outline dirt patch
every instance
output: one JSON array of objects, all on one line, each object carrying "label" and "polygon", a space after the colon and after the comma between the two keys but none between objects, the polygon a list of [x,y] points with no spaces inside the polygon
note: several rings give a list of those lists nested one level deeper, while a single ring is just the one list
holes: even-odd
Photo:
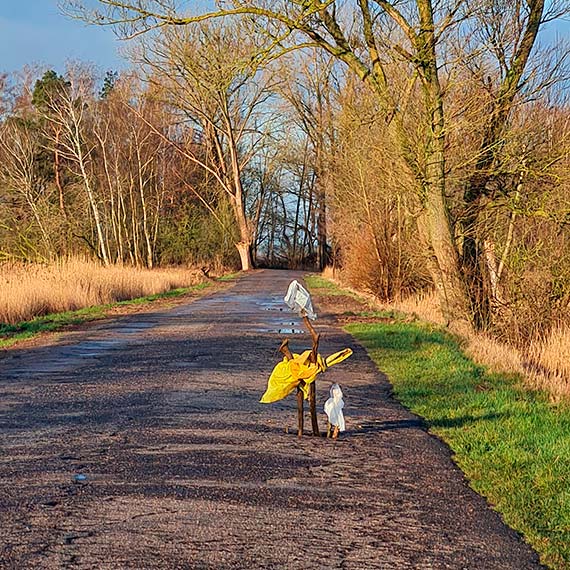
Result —
[{"label": "dirt patch", "polygon": [[336,317],[336,323],[342,326],[354,323],[393,323],[398,322],[398,319],[392,317],[374,316],[370,316],[354,314],[348,313],[350,314],[341,314]]},{"label": "dirt patch", "polygon": [[319,307],[321,312],[320,317],[336,319],[348,313],[359,313],[370,309],[370,305],[364,301],[360,301],[352,296],[344,295],[333,295],[321,294],[318,289],[317,291],[310,290],[315,302]]}]

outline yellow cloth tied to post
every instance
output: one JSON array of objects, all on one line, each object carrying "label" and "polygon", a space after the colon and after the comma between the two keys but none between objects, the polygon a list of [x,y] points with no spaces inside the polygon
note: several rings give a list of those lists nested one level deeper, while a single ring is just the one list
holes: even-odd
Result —
[{"label": "yellow cloth tied to post", "polygon": [[316,378],[319,373],[326,371],[329,367],[339,363],[352,355],[353,351],[348,348],[331,355],[325,359],[318,353],[316,363],[310,362],[311,350],[304,351],[302,354],[293,353],[293,359],[289,360],[285,358],[275,366],[269,379],[267,389],[260,401],[262,403],[271,403],[283,399],[293,391],[302,382],[301,388],[304,394],[304,398],[308,400],[309,386]]}]

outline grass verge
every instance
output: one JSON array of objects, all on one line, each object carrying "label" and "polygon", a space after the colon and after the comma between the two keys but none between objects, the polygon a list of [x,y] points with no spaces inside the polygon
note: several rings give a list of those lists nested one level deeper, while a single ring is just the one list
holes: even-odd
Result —
[{"label": "grass verge", "polygon": [[343,296],[352,298],[364,303],[366,302],[364,298],[353,291],[339,287],[337,284],[327,279],[315,274],[310,274],[305,277],[304,280],[307,286],[313,292],[318,295]]},{"label": "grass verge", "polygon": [[543,562],[553,568],[570,569],[570,408],[566,405],[552,405],[543,393],[527,391],[516,376],[490,374],[467,358],[462,352],[453,338],[435,327],[418,323],[355,324],[345,327],[367,350],[374,361],[390,378],[396,397],[407,407],[427,421],[430,431],[443,439],[453,451],[455,461],[464,472],[475,490],[485,496],[511,527],[522,533],[525,538],[539,553]]},{"label": "grass verge", "polygon": [[[486,497],[495,510],[501,513],[507,524],[521,533],[540,555],[542,562],[555,570],[570,569],[570,406],[566,403],[553,404],[547,393],[529,390],[517,374],[491,373],[484,367],[476,364],[463,353],[455,339],[438,326],[411,320],[406,314],[398,311],[360,311],[354,314],[353,321],[359,317],[364,321],[370,316],[391,317],[390,322],[354,323],[345,327],[366,349],[379,368],[387,374],[393,386],[395,395],[405,406],[426,420],[430,431],[446,442],[454,453],[454,460],[464,472],[474,490]],[[318,276],[309,276],[305,281],[315,296],[348,295],[341,287]],[[367,300],[360,298],[363,310]]]},{"label": "grass verge", "polygon": [[171,299],[202,291],[211,286],[212,282],[204,282],[193,286],[175,289],[165,292],[107,304],[88,307],[76,310],[46,315],[12,325],[8,324],[0,324],[0,348],[7,348],[23,340],[31,339],[43,333],[58,330],[70,326],[101,319],[108,317],[110,312],[116,308],[148,304],[161,300]]},{"label": "grass verge", "polygon": [[221,282],[232,281],[239,277],[240,273],[241,272],[235,272],[233,273],[229,273],[216,278],[216,280]]}]

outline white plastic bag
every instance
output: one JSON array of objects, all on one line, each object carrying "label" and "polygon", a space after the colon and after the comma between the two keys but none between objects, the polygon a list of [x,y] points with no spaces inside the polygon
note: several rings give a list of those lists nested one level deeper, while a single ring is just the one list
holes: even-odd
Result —
[{"label": "white plastic bag", "polygon": [[293,280],[290,284],[286,295],[284,299],[285,303],[293,310],[297,312],[302,316],[306,316],[312,320],[316,320],[317,316],[313,310],[311,298],[309,293],[298,281]]},{"label": "white plastic bag", "polygon": [[330,389],[330,398],[324,403],[324,410],[328,418],[330,425],[338,427],[340,432],[345,431],[345,422],[342,410],[344,406],[343,393],[338,383],[333,383]]}]

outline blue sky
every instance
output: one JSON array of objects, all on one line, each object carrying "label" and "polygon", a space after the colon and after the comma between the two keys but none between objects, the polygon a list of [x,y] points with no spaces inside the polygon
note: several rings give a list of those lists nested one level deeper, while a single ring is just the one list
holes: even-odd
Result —
[{"label": "blue sky", "polygon": [[[126,65],[120,55],[120,47],[125,44],[116,39],[111,29],[85,25],[81,22],[68,19],[60,13],[57,6],[59,0],[0,0],[0,71],[17,71],[27,64],[41,64],[63,72],[65,60],[71,59],[94,63],[103,71],[110,69],[119,69]],[[570,39],[570,21],[549,24],[548,36]]]},{"label": "blue sky", "polygon": [[57,6],[59,0],[0,0],[0,71],[17,71],[27,64],[41,64],[63,72],[65,61],[69,59],[93,62],[104,71],[111,69],[120,69],[124,64],[118,50],[122,42],[118,41],[110,29],[87,25],[67,18],[60,13]]}]

